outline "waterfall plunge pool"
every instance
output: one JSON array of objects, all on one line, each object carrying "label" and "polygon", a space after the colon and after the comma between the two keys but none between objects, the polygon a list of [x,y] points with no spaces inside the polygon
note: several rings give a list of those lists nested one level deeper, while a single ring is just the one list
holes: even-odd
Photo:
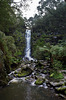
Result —
[{"label": "waterfall plunge pool", "polygon": [[2,89],[0,89],[0,100],[64,100],[62,98],[55,96],[53,89],[52,92],[50,89],[46,89],[42,87],[35,86],[31,86],[31,85],[25,82],[18,82],[20,83],[15,83],[11,84],[8,86]]}]

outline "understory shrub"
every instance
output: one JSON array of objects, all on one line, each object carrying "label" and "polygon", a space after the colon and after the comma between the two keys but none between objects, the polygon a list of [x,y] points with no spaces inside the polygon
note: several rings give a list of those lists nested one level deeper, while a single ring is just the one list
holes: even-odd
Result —
[{"label": "understory shrub", "polygon": [[52,64],[53,68],[56,70],[61,69],[62,68],[62,64],[61,61],[55,60],[54,60]]},{"label": "understory shrub", "polygon": [[11,36],[7,36],[2,32],[0,30],[0,50],[2,51],[3,55],[3,63],[8,74],[10,72],[11,68],[11,64],[16,63],[18,63],[17,56],[18,55],[14,55],[17,53],[17,47],[16,49],[14,38]]},{"label": "understory shrub", "polygon": [[49,61],[51,62],[51,66],[56,70],[62,68],[64,64],[65,67],[66,61],[66,47],[64,44],[63,46],[61,42],[60,46],[59,44],[55,45],[51,45],[48,43],[46,44],[42,47],[41,46],[37,46],[36,49],[33,54],[36,59],[50,60]]}]

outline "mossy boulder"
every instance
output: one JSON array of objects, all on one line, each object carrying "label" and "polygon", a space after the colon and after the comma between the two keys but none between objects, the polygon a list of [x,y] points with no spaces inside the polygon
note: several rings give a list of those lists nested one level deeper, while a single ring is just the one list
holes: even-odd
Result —
[{"label": "mossy boulder", "polygon": [[57,92],[61,93],[65,95],[66,95],[66,86],[60,86],[62,87],[58,87],[56,88]]},{"label": "mossy boulder", "polygon": [[38,78],[35,82],[36,85],[42,85],[44,83],[45,79],[41,78]]},{"label": "mossy boulder", "polygon": [[62,86],[62,87],[57,88],[57,91],[66,91],[66,86]]},{"label": "mossy boulder", "polygon": [[22,70],[17,74],[17,77],[24,77],[30,75],[32,72],[32,70],[28,67],[24,68],[20,69]]},{"label": "mossy boulder", "polygon": [[58,87],[63,85],[65,83],[63,82],[50,82],[50,85],[54,87]]}]

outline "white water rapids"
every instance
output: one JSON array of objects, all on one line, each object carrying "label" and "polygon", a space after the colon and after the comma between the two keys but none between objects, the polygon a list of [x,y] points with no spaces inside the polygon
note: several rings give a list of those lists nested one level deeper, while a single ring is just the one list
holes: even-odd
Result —
[{"label": "white water rapids", "polygon": [[31,57],[31,44],[30,46],[31,40],[31,30],[26,29],[26,37],[25,35],[26,41],[26,47],[25,54],[25,58],[26,58],[31,61],[31,60],[35,60]]}]

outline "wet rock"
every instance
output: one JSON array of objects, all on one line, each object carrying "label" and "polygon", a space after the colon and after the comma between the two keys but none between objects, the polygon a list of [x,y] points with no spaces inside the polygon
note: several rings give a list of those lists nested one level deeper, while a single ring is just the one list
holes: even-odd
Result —
[{"label": "wet rock", "polygon": [[47,74],[47,70],[43,70],[42,73]]},{"label": "wet rock", "polygon": [[46,89],[49,87],[45,84],[47,83],[43,83],[43,87]]},{"label": "wet rock", "polygon": [[28,67],[23,67],[22,69],[21,67],[21,71],[17,74],[17,77],[24,77],[30,75],[33,71]]},{"label": "wet rock", "polygon": [[31,76],[28,76],[24,79],[29,83],[33,83],[35,80],[36,79],[29,77]]},{"label": "wet rock", "polygon": [[66,99],[66,96],[62,94],[59,94],[57,95],[63,98]]},{"label": "wet rock", "polygon": [[45,79],[46,78],[43,78],[39,77],[35,82],[36,85],[42,85],[44,83]]},{"label": "wet rock", "polygon": [[63,87],[56,87],[55,89],[58,91],[62,92],[63,90],[63,92],[66,91],[66,86],[61,86]]},{"label": "wet rock", "polygon": [[58,87],[63,85],[65,83],[63,82],[50,82],[50,85],[54,87]]},{"label": "wet rock", "polygon": [[39,59],[39,63],[44,66],[47,66],[48,63],[46,62],[48,61],[40,60]]},{"label": "wet rock", "polygon": [[45,79],[45,81],[48,85],[49,84],[49,80],[47,79]]},{"label": "wet rock", "polygon": [[63,87],[56,87],[55,89],[58,93],[58,95],[66,99],[66,86],[61,86]]}]

